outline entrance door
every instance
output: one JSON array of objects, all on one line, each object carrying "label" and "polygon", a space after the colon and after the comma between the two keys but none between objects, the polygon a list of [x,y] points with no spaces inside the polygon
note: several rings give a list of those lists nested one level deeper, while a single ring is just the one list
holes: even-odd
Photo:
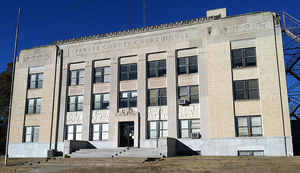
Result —
[{"label": "entrance door", "polygon": [[122,147],[133,147],[134,145],[134,122],[121,122],[119,123],[120,137],[120,141],[119,146]]}]

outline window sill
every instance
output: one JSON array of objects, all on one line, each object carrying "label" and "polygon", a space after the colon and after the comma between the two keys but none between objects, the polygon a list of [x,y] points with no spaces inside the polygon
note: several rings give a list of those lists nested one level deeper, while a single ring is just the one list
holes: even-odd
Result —
[{"label": "window sill", "polygon": [[28,116],[33,115],[38,115],[42,113],[27,113],[24,115],[30,115]]},{"label": "window sill", "polygon": [[98,111],[107,110],[111,110],[108,108],[106,109],[92,109],[92,111]]},{"label": "window sill", "polygon": [[36,90],[43,89],[43,87],[41,88],[28,88],[28,90]]},{"label": "window sill", "polygon": [[136,79],[130,79],[126,80],[118,80],[121,82],[131,81],[138,80]]},{"label": "window sill", "polygon": [[112,82],[110,82],[93,82],[93,84],[108,84]]},{"label": "window sill", "polygon": [[147,79],[155,79],[158,78],[156,79],[163,78],[168,77],[166,76],[168,75],[164,75],[162,76],[158,76],[148,77],[147,75]]},{"label": "window sill", "polygon": [[234,99],[234,102],[249,102],[254,101],[258,101],[261,99],[257,98],[259,99]]},{"label": "window sill", "polygon": [[198,72],[194,72],[196,73],[188,73],[180,74],[176,74],[179,76],[185,76],[198,74]]},{"label": "window sill", "polygon": [[259,137],[257,138],[262,137],[263,137],[263,135],[259,135],[261,136],[235,136],[238,138],[254,138]]},{"label": "window sill", "polygon": [[246,66],[236,67],[232,67],[233,71],[234,70],[246,69],[257,68],[257,65],[253,66]]}]

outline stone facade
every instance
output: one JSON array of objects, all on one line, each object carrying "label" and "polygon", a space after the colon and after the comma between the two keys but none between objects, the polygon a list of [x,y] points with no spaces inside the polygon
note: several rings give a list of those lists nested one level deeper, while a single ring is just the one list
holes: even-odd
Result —
[{"label": "stone facade", "polygon": [[[188,21],[183,21],[175,23],[89,37],[56,42],[52,45],[29,49],[21,51],[16,66],[9,152],[9,157],[46,157],[48,148],[63,151],[68,125],[82,125],[81,140],[89,142],[97,148],[113,148],[121,146],[120,122],[134,122],[133,147],[141,147],[156,148],[158,139],[149,139],[149,121],[167,121],[168,138],[173,138],[196,151],[201,151],[202,155],[237,155],[239,150],[264,150],[264,155],[275,156],[290,156],[294,154],[291,145],[291,134],[281,31],[280,25],[276,21],[276,14],[271,12],[263,12],[227,17],[225,9],[208,11],[207,17]],[[262,120],[263,135],[259,137],[237,137],[235,116],[260,115]],[[233,80],[259,79],[259,99],[238,101],[233,99]],[[253,67],[233,69],[231,62],[231,49],[255,47],[257,65]],[[178,88],[184,86],[198,86],[199,94],[199,103],[181,106],[178,101]],[[180,125],[179,120],[199,120],[201,139],[180,138]],[[197,56],[198,72],[191,74],[177,75],[178,57]],[[148,106],[148,89],[167,88],[167,105],[161,106]],[[166,60],[166,75],[154,78],[147,78],[147,62],[155,60]],[[119,93],[125,91],[137,91],[137,107],[120,109]],[[137,63],[137,79],[120,81],[120,64]],[[110,83],[93,83],[95,67],[111,66]],[[92,137],[93,127],[95,123],[108,123],[108,140],[94,141]],[[109,109],[101,110],[93,110],[93,96],[100,93],[110,93],[109,100]],[[24,126],[39,126],[39,141],[34,143],[24,143]],[[38,97],[42,99],[40,114],[26,114],[26,99]],[[76,112],[68,112],[68,96],[83,96],[83,109]],[[29,74],[43,73],[43,88],[30,89],[24,84],[28,83]],[[69,86],[70,71],[84,69],[84,85]],[[32,150],[36,152],[27,152]]]}]

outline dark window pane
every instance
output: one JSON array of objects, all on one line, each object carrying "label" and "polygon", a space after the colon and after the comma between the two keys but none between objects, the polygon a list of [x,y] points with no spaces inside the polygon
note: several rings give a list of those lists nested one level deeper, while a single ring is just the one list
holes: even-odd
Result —
[{"label": "dark window pane", "polygon": [[156,77],[157,75],[155,70],[149,70],[148,73],[148,77]]},{"label": "dark window pane", "polygon": [[196,67],[198,63],[197,62],[197,56],[193,56],[189,58],[189,65],[196,65]]},{"label": "dark window pane", "polygon": [[255,47],[251,47],[253,48],[245,48],[245,55],[246,57],[253,56],[251,57],[255,56],[254,57],[256,56],[256,52]]},{"label": "dark window pane", "polygon": [[189,73],[197,73],[198,71],[198,66],[196,65],[190,65],[189,68]]},{"label": "dark window pane", "polygon": [[242,61],[242,49],[236,49],[231,51],[232,57],[232,67],[241,67],[243,66]]},{"label": "dark window pane", "polygon": [[120,65],[120,72],[128,72],[128,68],[127,64],[124,64]]},{"label": "dark window pane", "polygon": [[123,108],[128,107],[128,99],[120,99],[120,108]]},{"label": "dark window pane", "polygon": [[130,71],[137,72],[137,64],[136,63],[134,64],[130,64]]},{"label": "dark window pane", "polygon": [[121,80],[128,80],[129,78],[128,73],[121,72],[120,79]]},{"label": "dark window pane", "polygon": [[187,70],[186,66],[181,66],[183,67],[178,67],[178,74],[187,74]]},{"label": "dark window pane", "polygon": [[137,99],[135,98],[131,98],[129,101],[129,107],[136,107],[137,105]]},{"label": "dark window pane", "polygon": [[132,80],[137,79],[137,72],[130,72],[129,76],[129,80]]},{"label": "dark window pane", "polygon": [[160,106],[167,105],[167,97],[160,97]]}]

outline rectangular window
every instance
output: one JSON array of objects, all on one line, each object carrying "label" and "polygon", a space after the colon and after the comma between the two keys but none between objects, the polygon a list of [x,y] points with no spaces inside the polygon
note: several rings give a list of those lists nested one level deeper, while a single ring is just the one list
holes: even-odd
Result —
[{"label": "rectangular window", "polygon": [[81,140],[82,138],[82,125],[78,125],[79,124],[75,125],[67,125],[66,128],[66,140]]},{"label": "rectangular window", "polygon": [[38,126],[25,126],[24,129],[24,137],[23,141],[26,143],[35,143],[39,142],[39,133],[40,127]]},{"label": "rectangular window", "polygon": [[27,99],[26,108],[26,114],[39,114],[41,111],[41,98],[29,98],[31,99]]},{"label": "rectangular window", "polygon": [[182,74],[186,74],[197,73],[198,71],[198,67],[197,56],[189,56],[187,57],[181,57],[177,59],[177,68],[178,68],[177,70],[179,75]]},{"label": "rectangular window", "polygon": [[238,156],[264,156],[264,151],[262,150],[239,150],[238,152]]},{"label": "rectangular window", "polygon": [[154,121],[148,121],[148,137],[149,139],[164,138],[168,137],[168,121],[164,120],[158,120]]},{"label": "rectangular window", "polygon": [[200,120],[198,119],[190,119],[186,120],[179,120],[180,138],[200,138]]},{"label": "rectangular window", "polygon": [[120,92],[119,108],[121,108],[136,107],[137,105],[137,92],[135,91],[127,91],[123,92]]},{"label": "rectangular window", "polygon": [[83,110],[83,96],[69,96],[68,99],[68,112],[72,112],[81,111]]},{"label": "rectangular window", "polygon": [[94,73],[94,83],[109,83],[111,80],[111,68],[108,66],[104,66],[106,67],[99,67],[95,68]]},{"label": "rectangular window", "polygon": [[252,79],[250,80],[241,80],[233,81],[234,95],[234,99],[237,100],[244,100],[259,99],[259,93],[258,80],[256,79]]},{"label": "rectangular window", "polygon": [[93,139],[94,141],[99,140],[108,140],[108,127],[109,127],[108,123],[102,123],[100,124],[93,124]]},{"label": "rectangular window", "polygon": [[121,64],[120,67],[120,81],[125,80],[133,80],[137,79],[137,63],[134,63],[130,64]]},{"label": "rectangular window", "polygon": [[238,68],[245,67],[256,66],[256,48],[254,47],[249,47],[251,48],[247,48],[235,49],[231,50],[232,64],[232,68]]},{"label": "rectangular window", "polygon": [[84,69],[81,69],[77,70],[71,70],[70,73],[70,83],[69,81],[70,85],[74,86],[72,85],[80,85],[84,84]]},{"label": "rectangular window", "polygon": [[158,77],[165,76],[166,74],[166,60],[159,60],[155,61],[148,61],[147,64],[147,75],[149,78],[154,77]]},{"label": "rectangular window", "polygon": [[160,106],[167,105],[167,89],[165,88],[161,88],[157,89],[149,89],[148,92],[148,106]]},{"label": "rectangular window", "polygon": [[262,127],[261,116],[237,116],[236,119],[236,123],[237,137],[252,136],[262,136]]},{"label": "rectangular window", "polygon": [[93,110],[109,109],[109,93],[105,93],[101,94],[94,94],[93,105]]},{"label": "rectangular window", "polygon": [[199,103],[199,91],[198,86],[181,86],[180,88],[179,86],[178,92],[179,92],[178,94],[179,100],[186,100],[190,103]]},{"label": "rectangular window", "polygon": [[36,73],[34,74],[29,74],[29,79],[28,88],[32,89],[35,88],[42,88],[43,86],[43,73]]}]

